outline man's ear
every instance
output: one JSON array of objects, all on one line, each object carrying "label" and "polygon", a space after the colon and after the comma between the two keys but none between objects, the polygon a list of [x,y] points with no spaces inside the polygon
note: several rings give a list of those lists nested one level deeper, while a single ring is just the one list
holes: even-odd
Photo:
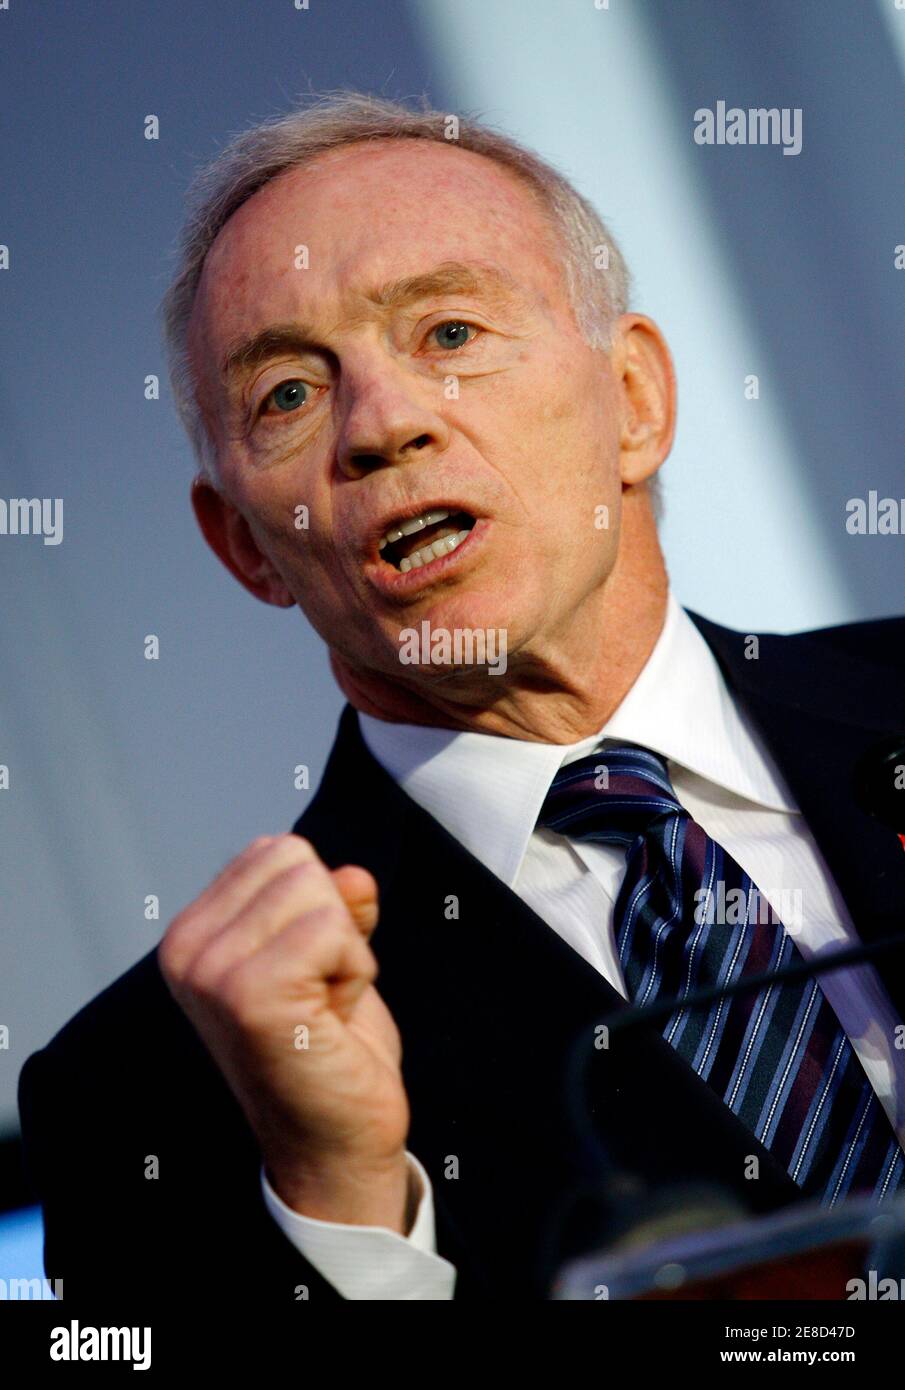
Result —
[{"label": "man's ear", "polygon": [[676,417],[676,381],[671,355],[663,334],[654,321],[645,315],[625,313],[617,322],[612,362],[620,389],[623,415],[620,437],[620,462],[623,485],[631,486],[645,481],[654,475],[668,454],[674,438]]},{"label": "man's ear", "polygon": [[285,584],[266,556],[259,550],[246,520],[210,481],[199,475],[192,482],[191,501],[198,524],[208,544],[224,565],[247,590],[265,603],[282,607],[294,606],[295,601]]}]

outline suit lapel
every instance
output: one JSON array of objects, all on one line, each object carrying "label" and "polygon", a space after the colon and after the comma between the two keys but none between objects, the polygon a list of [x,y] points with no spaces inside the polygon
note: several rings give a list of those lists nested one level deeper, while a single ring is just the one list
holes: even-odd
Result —
[{"label": "suit lapel", "polygon": [[[758,728],[791,789],[847,905],[858,933],[865,942],[905,928],[905,853],[895,831],[860,808],[855,799],[856,768],[860,759],[889,734],[905,735],[902,686],[890,680],[890,673],[868,662],[852,660],[814,637],[761,635],[757,659],[745,659],[747,635],[731,631],[689,613],[716,656],[727,682]],[[905,1019],[905,987],[900,956],[880,956],[876,964],[900,1016]]]},{"label": "suit lapel", "polygon": [[[801,1195],[788,1176],[654,1029],[642,1029],[604,1049],[594,1045],[599,1025],[626,1006],[620,995],[537,915],[406,795],[372,758],[361,737],[354,711],[347,707],[318,795],[296,826],[331,868],[352,861],[372,870],[380,887],[381,916],[372,941],[379,965],[378,987],[401,1031],[403,1070],[413,1118],[408,1144],[429,1171],[435,1194],[440,1250],[458,1266],[461,1283],[544,1293],[562,1258],[603,1239],[615,1187],[629,1173],[639,1193],[686,1180],[718,1183],[754,1209],[772,1209]],[[583,1191],[593,1212],[574,1236],[574,1208]],[[746,1182],[746,1160],[753,1154],[760,1161],[760,1183]]]}]

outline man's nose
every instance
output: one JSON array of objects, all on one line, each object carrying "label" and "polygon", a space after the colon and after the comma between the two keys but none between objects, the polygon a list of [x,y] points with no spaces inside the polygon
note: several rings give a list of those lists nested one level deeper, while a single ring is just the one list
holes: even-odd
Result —
[{"label": "man's nose", "polygon": [[347,477],[357,479],[381,467],[398,465],[420,456],[428,457],[444,451],[448,442],[448,430],[442,418],[419,396],[428,389],[428,383],[419,383],[420,391],[409,390],[394,377],[392,368],[387,372],[371,375],[367,381],[346,385],[350,398],[338,445],[338,465]]}]

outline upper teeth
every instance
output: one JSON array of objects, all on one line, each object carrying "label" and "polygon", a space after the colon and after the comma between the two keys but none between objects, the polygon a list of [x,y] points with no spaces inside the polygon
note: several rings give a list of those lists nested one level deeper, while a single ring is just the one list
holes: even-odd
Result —
[{"label": "upper teeth", "polygon": [[422,529],[428,525],[435,524],[447,518],[452,513],[447,510],[435,510],[419,516],[395,523],[390,528],[378,544],[381,551],[387,544],[400,540],[403,536],[410,535]]}]

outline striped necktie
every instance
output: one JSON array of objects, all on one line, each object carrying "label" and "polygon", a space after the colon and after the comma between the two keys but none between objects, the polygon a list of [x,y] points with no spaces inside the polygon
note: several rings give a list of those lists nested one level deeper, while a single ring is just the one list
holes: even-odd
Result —
[{"label": "striped necktie", "polygon": [[[562,768],[553,780],[537,823],[576,840],[623,845],[627,867],[615,905],[615,934],[628,992],[636,1005],[686,996],[699,989],[723,987],[747,975],[781,969],[802,959],[792,940],[753,881],[680,805],[669,779],[665,759],[642,746],[628,744],[603,748]],[[786,1169],[805,1194],[829,1206],[850,1193],[873,1194],[877,1200],[896,1191],[905,1177],[905,1157],[857,1056],[816,979],[769,985],[696,1010],[677,1009],[663,1028],[664,1037]],[[720,902],[733,905],[730,911],[714,912]]]}]

